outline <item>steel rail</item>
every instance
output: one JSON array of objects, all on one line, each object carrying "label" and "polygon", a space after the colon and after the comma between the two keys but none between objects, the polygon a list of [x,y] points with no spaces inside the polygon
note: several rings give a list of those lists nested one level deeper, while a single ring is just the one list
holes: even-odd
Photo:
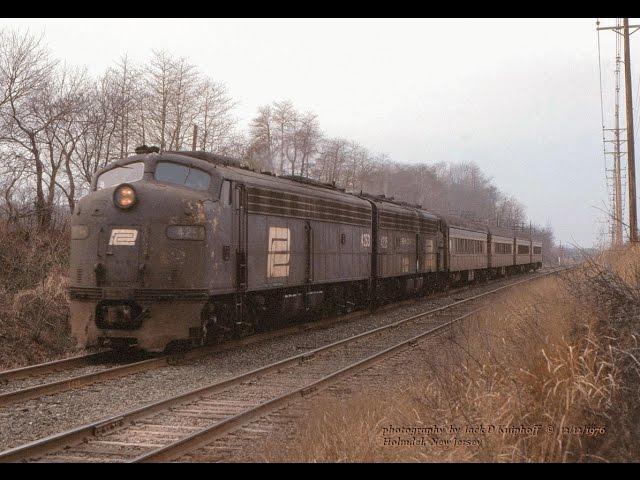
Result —
[{"label": "steel rail", "polygon": [[270,372],[303,362],[322,352],[366,337],[385,330],[396,328],[404,323],[441,312],[452,308],[515,286],[556,273],[566,269],[557,269],[511,283],[480,294],[420,313],[392,323],[310,350],[265,366],[257,368],[228,379],[211,384],[177,396],[153,402],[117,415],[112,416],[57,434],[52,435],[5,451],[0,453],[0,462],[8,462],[31,458],[51,452],[61,447],[83,441],[88,436],[96,436],[101,435],[111,430],[130,424],[136,420],[166,409],[174,405],[183,403],[206,394],[212,394],[252,378],[256,378]]},{"label": "steel rail", "polygon": [[0,384],[5,384],[12,380],[16,380],[41,375],[52,372],[57,372],[91,365],[95,362],[99,361],[103,358],[107,357],[110,352],[105,351],[89,354],[76,356],[55,360],[48,362],[11,369],[0,372]]},{"label": "steel rail", "polygon": [[144,371],[164,366],[169,364],[169,357],[158,357],[121,365],[90,373],[76,376],[56,381],[33,386],[0,394],[0,407],[28,400],[79,388],[87,385]]}]

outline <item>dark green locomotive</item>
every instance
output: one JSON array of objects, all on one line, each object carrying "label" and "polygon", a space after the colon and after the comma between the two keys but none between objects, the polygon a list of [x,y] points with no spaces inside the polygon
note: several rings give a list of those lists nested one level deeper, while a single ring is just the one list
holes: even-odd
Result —
[{"label": "dark green locomotive", "polygon": [[202,152],[151,152],[131,156],[108,165],[94,176],[91,193],[79,201],[72,217],[70,286],[72,331],[81,346],[99,345],[118,347],[134,345],[148,351],[162,351],[169,345],[199,344],[210,339],[242,334],[273,324],[334,311],[345,311],[442,288],[450,283],[541,267],[541,245],[528,238],[497,237],[512,245],[510,251],[492,246],[490,229],[455,225],[418,207],[377,196],[351,194],[335,187],[299,177],[276,176],[243,168],[237,160]]}]

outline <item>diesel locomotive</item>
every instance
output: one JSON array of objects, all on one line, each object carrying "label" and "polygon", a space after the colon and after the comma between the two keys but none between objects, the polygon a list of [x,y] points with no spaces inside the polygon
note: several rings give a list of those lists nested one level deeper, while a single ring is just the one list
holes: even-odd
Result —
[{"label": "diesel locomotive", "polygon": [[542,266],[542,244],[525,235],[432,214],[420,207],[374,195],[350,193],[331,185],[296,176],[277,176],[243,167],[238,160],[203,152],[161,152],[142,149],[138,154],[117,161],[98,171],[92,181],[90,193],[78,202],[71,219],[70,299],[72,332],[81,346],[136,347],[151,352],[244,334],[284,322],[335,312],[343,312],[443,289],[452,284],[533,270]]}]

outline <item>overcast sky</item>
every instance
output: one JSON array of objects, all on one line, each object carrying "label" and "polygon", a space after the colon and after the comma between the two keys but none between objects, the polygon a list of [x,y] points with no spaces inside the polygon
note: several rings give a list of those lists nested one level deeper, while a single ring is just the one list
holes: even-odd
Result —
[{"label": "overcast sky", "polygon": [[[92,75],[99,75],[126,52],[133,61],[147,61],[153,48],[188,57],[203,72],[227,85],[230,95],[239,102],[236,114],[245,126],[260,105],[289,98],[299,110],[314,110],[326,135],[354,139],[374,152],[387,152],[394,160],[408,162],[475,161],[503,192],[512,194],[526,205],[529,217],[540,225],[551,224],[559,240],[588,247],[595,241],[604,215],[599,211],[607,200],[600,126],[600,100],[595,19],[563,20],[191,20],[68,20],[56,19],[20,20],[2,19],[0,27],[21,27],[43,34],[54,56],[72,65],[86,65]],[[611,75],[614,53],[613,32],[601,33],[605,74]],[[632,36],[632,64],[637,65],[640,43]]]}]

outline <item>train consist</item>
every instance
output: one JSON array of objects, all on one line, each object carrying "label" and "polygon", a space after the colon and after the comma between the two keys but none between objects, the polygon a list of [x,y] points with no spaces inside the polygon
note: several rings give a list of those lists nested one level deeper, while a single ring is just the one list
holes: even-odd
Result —
[{"label": "train consist", "polygon": [[72,332],[81,346],[102,345],[116,348],[133,345],[148,351],[161,351],[170,346],[192,344],[248,332],[311,315],[348,311],[446,288],[451,284],[484,279],[537,269],[542,266],[542,244],[524,235],[515,235],[509,230],[471,225],[465,222],[428,213],[419,206],[394,201],[383,196],[348,193],[339,188],[300,177],[271,175],[243,168],[237,160],[202,152],[148,152],[143,152],[112,163],[95,174],[90,194],[79,201],[72,216],[70,286]]}]

